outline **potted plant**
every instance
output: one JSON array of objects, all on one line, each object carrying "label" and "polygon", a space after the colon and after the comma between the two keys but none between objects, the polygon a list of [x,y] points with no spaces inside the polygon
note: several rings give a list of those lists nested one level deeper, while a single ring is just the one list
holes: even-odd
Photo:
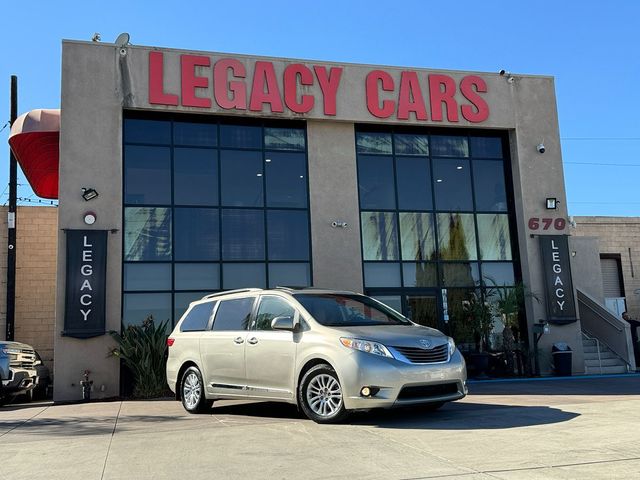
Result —
[{"label": "potted plant", "polygon": [[121,334],[114,331],[109,332],[111,336],[117,343],[117,347],[110,351],[110,355],[120,358],[126,367],[131,371],[134,382],[133,393],[135,397],[144,398],[160,397],[168,391],[165,374],[168,327],[169,319],[156,325],[152,316],[150,314],[141,325],[129,325]]},{"label": "potted plant", "polygon": [[519,324],[519,314],[524,306],[525,299],[532,298],[539,302],[539,297],[528,289],[522,282],[518,282],[513,286],[503,285],[499,287],[495,284],[491,289],[494,298],[493,305],[493,314],[501,319],[504,326],[502,334],[503,346],[503,351],[505,356],[506,368],[508,374],[514,373],[514,353],[516,349],[516,341],[514,330],[518,328]]},{"label": "potted plant", "polygon": [[488,351],[489,343],[489,336],[494,326],[493,316],[488,298],[483,299],[479,293],[473,291],[468,300],[464,302],[464,309],[469,323],[472,327],[476,346],[476,351],[470,355],[471,360],[475,368],[478,377],[485,377],[489,366],[489,355]]}]

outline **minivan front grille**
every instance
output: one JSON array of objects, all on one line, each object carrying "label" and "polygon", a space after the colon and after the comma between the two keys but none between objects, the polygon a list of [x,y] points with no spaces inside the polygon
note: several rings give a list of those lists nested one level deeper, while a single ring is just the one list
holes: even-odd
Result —
[{"label": "minivan front grille", "polygon": [[394,346],[393,348],[407,358],[410,362],[423,364],[445,362],[448,360],[448,344],[442,344],[444,345],[437,346],[431,349],[427,349],[410,347],[402,347]]},{"label": "minivan front grille", "polygon": [[436,397],[454,394],[459,392],[457,383],[446,383],[444,384],[408,386],[403,388],[398,396],[398,400],[405,400],[425,398]]}]

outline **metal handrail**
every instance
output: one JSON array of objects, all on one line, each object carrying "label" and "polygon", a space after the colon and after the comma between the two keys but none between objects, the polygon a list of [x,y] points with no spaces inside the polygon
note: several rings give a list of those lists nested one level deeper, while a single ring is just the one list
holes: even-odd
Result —
[{"label": "metal handrail", "polygon": [[[591,334],[582,327],[582,333],[587,339],[591,339],[595,340],[597,344],[602,344],[613,353],[613,354],[627,365],[627,370],[629,370],[631,366],[630,362],[621,356],[605,342],[600,341],[600,340]],[[601,372],[602,374],[602,367],[600,355],[600,352],[598,351],[599,360]]]}]

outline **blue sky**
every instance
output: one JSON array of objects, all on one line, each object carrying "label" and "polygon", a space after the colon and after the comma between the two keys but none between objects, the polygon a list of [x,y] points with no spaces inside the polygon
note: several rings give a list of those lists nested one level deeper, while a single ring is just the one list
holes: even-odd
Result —
[{"label": "blue sky", "polygon": [[[120,1],[100,2],[93,0],[53,2],[41,0],[28,3],[12,2],[4,6],[0,23],[0,127],[9,117],[9,76],[19,75],[19,113],[36,108],[58,108],[60,101],[60,59],[62,38],[88,40],[98,31],[104,41],[113,41],[120,32],[130,32],[132,44],[324,60],[462,70],[495,71],[503,68],[514,73],[542,74],[555,76],[569,212],[573,215],[613,215],[640,216],[640,62],[638,28],[640,2],[632,0],[610,2],[584,1],[401,1],[391,2],[330,0],[319,2],[288,1],[198,2],[189,1]],[[8,183],[8,126],[1,133],[0,192]],[[21,174],[18,195],[24,199],[33,195]],[[7,202],[6,190],[0,200]]]}]

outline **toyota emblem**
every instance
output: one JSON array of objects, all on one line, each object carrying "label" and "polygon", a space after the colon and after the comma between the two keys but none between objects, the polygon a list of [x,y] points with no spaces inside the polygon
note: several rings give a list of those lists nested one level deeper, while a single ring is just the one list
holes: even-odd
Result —
[{"label": "toyota emblem", "polygon": [[426,339],[421,339],[423,340],[419,340],[419,344],[424,348],[427,349],[431,348],[432,344],[430,340]]}]

